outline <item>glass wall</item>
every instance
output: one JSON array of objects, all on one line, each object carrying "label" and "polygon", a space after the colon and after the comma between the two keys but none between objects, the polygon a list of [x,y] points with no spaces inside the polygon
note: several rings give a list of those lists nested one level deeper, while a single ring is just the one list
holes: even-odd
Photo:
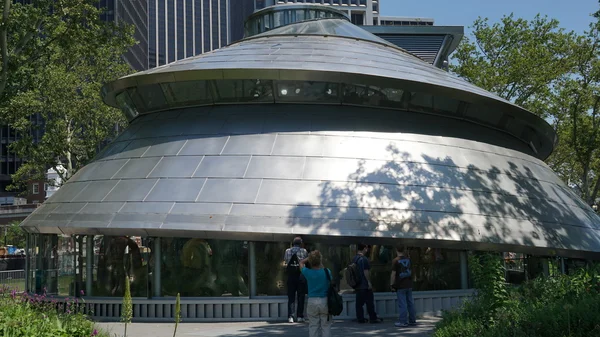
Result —
[{"label": "glass wall", "polygon": [[[409,247],[408,251],[413,265],[414,291],[461,289],[459,251],[433,248]],[[256,242],[257,258],[257,296],[263,296],[286,295],[286,276],[283,260],[285,250],[292,245],[288,242]],[[343,272],[356,254],[356,244],[342,245],[329,243],[325,241],[305,241],[304,246],[308,251],[319,250],[323,255],[323,264],[331,270],[335,280],[342,293],[353,291],[344,278]],[[373,286],[375,292],[385,292],[390,291],[389,283],[392,261],[396,256],[395,247],[383,245],[372,245],[367,256],[371,264],[371,278]]]},{"label": "glass wall", "polygon": [[[126,279],[130,281],[132,297],[151,298],[158,290],[161,296],[170,297],[179,294],[184,297],[250,297],[249,245],[247,241],[221,240],[194,238],[161,238],[156,245],[153,239],[134,236],[64,236],[31,234],[28,238],[28,291],[60,296],[79,296],[83,294],[99,297],[123,297]],[[412,262],[412,271],[415,291],[450,290],[461,289],[461,276],[460,251],[433,247],[406,247]],[[291,242],[255,242],[256,296],[286,296],[287,277],[283,260],[286,249],[291,247]],[[541,275],[556,276],[564,271],[570,273],[585,266],[588,261],[553,257],[540,257],[517,253],[496,253],[503,257],[507,283],[518,284]],[[305,238],[304,247],[309,251],[318,250],[322,253],[325,267],[331,269],[334,281],[342,293],[353,293],[344,278],[344,270],[356,254],[357,245],[353,243],[342,244],[338,241],[332,242],[327,238]],[[390,291],[389,281],[393,260],[396,256],[395,247],[385,244],[374,244],[369,248],[368,256],[371,266],[371,279],[374,292],[386,293]],[[160,270],[155,270],[156,261],[160,261]],[[157,279],[161,285],[154,284]]]},{"label": "glass wall", "polygon": [[75,270],[76,256],[75,243],[73,238],[69,236],[51,235],[32,235],[30,239],[31,248],[28,252],[32,255],[29,257],[31,266],[35,268],[34,272],[30,274],[30,283],[28,286],[29,290],[39,294],[45,293],[49,295],[67,296],[74,295],[76,290],[75,278],[76,268]]},{"label": "glass wall", "polygon": [[194,297],[211,296],[248,296],[248,242],[240,241],[216,240],[207,240],[196,238],[161,238],[161,288],[162,296],[176,296],[177,292],[182,296]]},{"label": "glass wall", "polygon": [[124,293],[126,278],[130,281],[132,297],[147,297],[149,293],[148,290],[148,256],[150,249],[143,244],[145,240],[140,237],[130,236],[94,236],[93,287],[92,292],[93,296],[110,297],[122,297]]}]

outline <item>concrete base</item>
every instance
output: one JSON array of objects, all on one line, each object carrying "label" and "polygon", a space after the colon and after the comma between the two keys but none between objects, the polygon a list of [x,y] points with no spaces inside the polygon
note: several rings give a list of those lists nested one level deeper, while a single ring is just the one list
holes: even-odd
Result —
[{"label": "concrete base", "polygon": [[[285,321],[287,317],[287,297],[261,297],[256,299],[242,298],[181,298],[181,314],[183,322],[240,322],[263,321]],[[442,310],[448,310],[456,307],[473,294],[473,290],[451,290],[449,291],[436,291],[414,292],[415,305],[417,315],[424,316],[435,316],[441,314]],[[133,299],[134,322],[172,322],[175,310],[175,298],[163,298],[159,299]],[[86,298],[85,302],[87,311],[98,321],[119,321],[120,317],[122,298]],[[398,313],[396,295],[391,293],[375,293],[376,311],[380,317],[389,318],[395,318]],[[354,294],[344,294],[344,312],[335,319],[342,320],[347,320],[356,318]]]}]

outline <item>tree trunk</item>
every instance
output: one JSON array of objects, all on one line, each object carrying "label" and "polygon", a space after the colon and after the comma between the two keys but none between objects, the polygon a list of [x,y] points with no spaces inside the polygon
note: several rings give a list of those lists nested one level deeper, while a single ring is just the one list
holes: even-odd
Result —
[{"label": "tree trunk", "polygon": [[3,10],[2,21],[0,24],[0,56],[2,59],[2,70],[0,74],[0,97],[1,97],[6,87],[7,82],[8,78],[8,63],[9,59],[8,52],[8,22],[12,0],[4,0],[4,6]]}]

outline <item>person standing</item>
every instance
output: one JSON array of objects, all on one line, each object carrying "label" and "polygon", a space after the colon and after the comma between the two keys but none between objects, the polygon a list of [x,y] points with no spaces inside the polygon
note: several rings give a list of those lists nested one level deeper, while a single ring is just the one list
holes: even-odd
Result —
[{"label": "person standing", "polygon": [[[383,321],[382,319],[377,317],[375,310],[374,297],[370,275],[371,266],[367,256],[369,248],[367,245],[360,243],[357,248],[357,255],[353,258],[352,262],[356,264],[358,268],[361,281],[355,290],[356,294],[356,315],[358,323],[379,323]],[[366,304],[369,316],[368,320],[364,318],[363,306]]]},{"label": "person standing", "polygon": [[[330,337],[333,318],[329,315],[327,297],[328,292],[332,275],[330,270],[325,268],[322,263],[322,254],[317,250],[310,252],[307,259],[303,259],[300,263],[301,271],[306,279],[308,286],[308,300],[307,311],[309,319],[309,337]],[[307,261],[311,268],[306,267]],[[326,273],[330,274],[328,278]]]},{"label": "person standing", "polygon": [[294,320],[293,314],[297,296],[298,299],[297,306],[297,322],[304,322],[304,302],[305,298],[304,283],[304,278],[301,273],[300,262],[308,257],[308,252],[302,246],[303,242],[300,236],[293,239],[293,246],[285,251],[284,258],[284,263],[286,268],[287,276],[288,311],[288,322],[293,324]]},{"label": "person standing", "polygon": [[397,256],[392,263],[392,270],[390,282],[392,289],[396,290],[399,310],[399,320],[395,324],[396,327],[405,327],[416,324],[414,301],[412,293],[413,284],[411,267],[411,260],[406,254],[403,246],[399,246],[396,248]]}]

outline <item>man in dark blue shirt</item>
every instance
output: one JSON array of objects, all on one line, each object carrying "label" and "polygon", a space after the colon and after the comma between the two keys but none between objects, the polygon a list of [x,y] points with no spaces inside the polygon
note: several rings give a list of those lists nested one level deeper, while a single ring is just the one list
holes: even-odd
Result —
[{"label": "man in dark blue shirt", "polygon": [[[367,256],[369,248],[366,244],[358,244],[357,254],[354,258],[352,262],[357,265],[361,276],[361,281],[359,285],[355,290],[356,294],[356,309],[357,321],[360,323],[365,323],[369,322],[374,323],[379,323],[383,321],[382,319],[378,318],[375,311],[374,296],[370,279],[370,271],[371,267]],[[369,316],[368,320],[364,318],[363,306],[366,304]]]}]

